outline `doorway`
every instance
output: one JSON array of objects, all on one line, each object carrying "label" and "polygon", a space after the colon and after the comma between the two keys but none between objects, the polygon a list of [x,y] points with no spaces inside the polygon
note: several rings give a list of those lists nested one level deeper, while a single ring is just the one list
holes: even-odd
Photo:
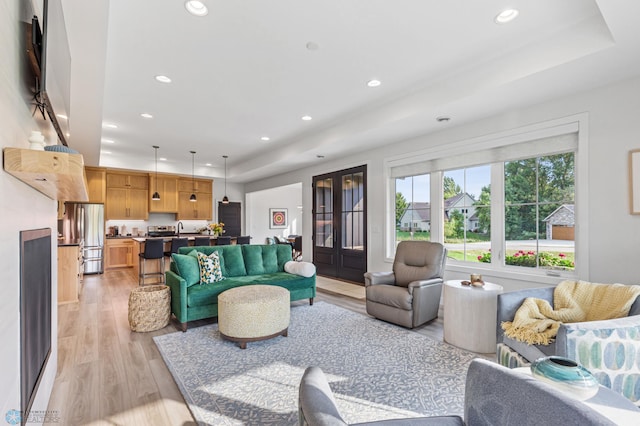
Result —
[{"label": "doorway", "polygon": [[366,202],[366,165],[356,167],[313,177],[313,260],[318,274],[356,282],[364,283],[364,274],[366,270],[367,249],[366,232],[367,207]]}]

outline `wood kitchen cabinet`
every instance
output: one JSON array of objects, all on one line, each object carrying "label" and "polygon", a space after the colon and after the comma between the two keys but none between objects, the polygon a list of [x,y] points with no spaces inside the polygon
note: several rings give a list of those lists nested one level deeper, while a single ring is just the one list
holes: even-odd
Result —
[{"label": "wood kitchen cabinet", "polygon": [[85,166],[85,172],[87,183],[87,190],[89,199],[88,203],[105,203],[106,199],[106,168],[94,167]]},{"label": "wood kitchen cabinet", "polygon": [[81,263],[82,253],[79,245],[70,245],[66,246],[59,246],[57,250],[58,256],[58,304],[66,303],[77,302],[80,290],[81,274]]},{"label": "wood kitchen cabinet", "polygon": [[[149,175],[149,192],[148,204],[150,213],[178,213],[178,177],[175,175],[157,175],[157,185],[156,182],[156,175],[151,173]],[[157,190],[160,196],[160,200],[152,200],[151,198],[155,190]]]},{"label": "wood kitchen cabinet", "polygon": [[[212,192],[213,184],[213,180],[199,179],[195,179],[193,183],[191,179],[183,178],[179,180],[178,209],[177,220],[212,220],[213,216],[213,211],[212,202],[213,196]],[[190,195],[195,192],[197,198],[197,202],[190,202]]]},{"label": "wood kitchen cabinet", "polygon": [[149,212],[148,205],[148,174],[124,173],[115,173],[108,171],[106,174],[106,197],[105,220],[123,219],[136,220],[147,220]]},{"label": "wood kitchen cabinet", "polygon": [[105,240],[105,269],[122,268],[133,267],[135,260],[133,254],[134,241],[129,238],[114,238]]}]

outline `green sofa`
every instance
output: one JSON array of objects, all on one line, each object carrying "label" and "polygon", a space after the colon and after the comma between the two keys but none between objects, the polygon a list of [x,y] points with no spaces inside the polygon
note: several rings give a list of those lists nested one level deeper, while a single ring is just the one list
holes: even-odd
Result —
[{"label": "green sofa", "polygon": [[[217,296],[226,290],[239,286],[257,284],[276,285],[289,289],[291,301],[308,298],[311,305],[316,294],[316,274],[309,277],[287,273],[284,269],[285,263],[292,260],[291,246],[285,245],[229,245],[227,246],[213,246],[181,247],[176,254],[172,255],[170,270],[165,272],[166,282],[171,291],[171,310],[181,325],[182,331],[186,331],[188,321],[218,316]],[[207,255],[218,251],[224,280],[214,283],[200,284],[197,259],[190,254],[194,249]]]}]

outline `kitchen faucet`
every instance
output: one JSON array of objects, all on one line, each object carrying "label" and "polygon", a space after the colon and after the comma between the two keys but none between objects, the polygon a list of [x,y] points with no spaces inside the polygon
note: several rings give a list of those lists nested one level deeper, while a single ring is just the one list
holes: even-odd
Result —
[{"label": "kitchen faucet", "polygon": [[181,228],[184,229],[183,223],[180,221],[179,220],[177,227],[177,236],[180,237],[180,230]]}]

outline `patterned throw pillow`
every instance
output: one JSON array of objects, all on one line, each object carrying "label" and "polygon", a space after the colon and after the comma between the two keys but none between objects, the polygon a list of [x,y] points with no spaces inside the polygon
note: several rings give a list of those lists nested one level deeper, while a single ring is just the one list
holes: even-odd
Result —
[{"label": "patterned throw pillow", "polygon": [[197,257],[199,265],[200,273],[200,284],[212,283],[224,280],[224,278],[222,275],[219,256],[217,252],[213,252],[208,256],[200,252],[197,252]]}]

